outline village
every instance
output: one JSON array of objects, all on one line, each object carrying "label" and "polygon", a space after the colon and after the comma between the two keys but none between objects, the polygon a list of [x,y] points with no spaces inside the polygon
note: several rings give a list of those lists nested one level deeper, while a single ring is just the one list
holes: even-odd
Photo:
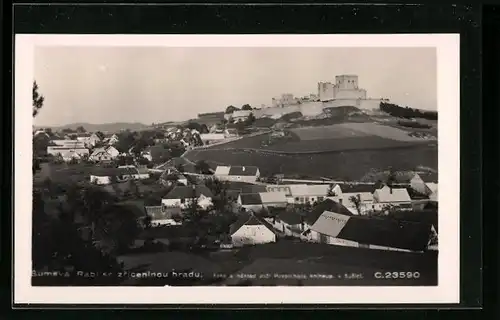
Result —
[{"label": "village", "polygon": [[[166,123],[135,131],[125,130],[114,132],[88,132],[82,127],[54,131],[49,128],[33,129],[34,183],[34,216],[38,207],[50,221],[59,221],[66,228],[74,229],[76,237],[85,243],[90,243],[109,259],[113,259],[119,272],[133,272],[151,258],[161,265],[160,272],[176,270],[195,270],[199,266],[191,260],[194,256],[210,260],[199,263],[216,265],[213,274],[231,274],[241,272],[250,261],[233,258],[251,248],[267,248],[274,245],[280,246],[275,253],[266,253],[269,259],[290,251],[288,258],[294,260],[297,248],[307,245],[302,251],[311,251],[311,245],[326,251],[352,250],[341,254],[366,256],[385,252],[412,254],[411,260],[438,250],[438,188],[437,173],[427,170],[396,170],[390,167],[380,171],[375,179],[342,179],[324,174],[298,177],[257,165],[216,161],[202,152],[218,152],[230,156],[239,152],[271,154],[278,156],[291,153],[268,149],[302,135],[303,127],[290,130],[292,121],[277,121],[272,125],[258,125],[259,121],[270,120],[258,109],[245,104],[241,109],[230,106],[225,112],[201,114],[196,119],[181,123]],[[39,270],[64,269],[68,256],[36,263]],[[316,130],[327,130],[320,135],[334,136],[340,132],[318,126]],[[400,263],[398,256],[390,256],[384,266],[390,269],[390,263]],[[251,148],[238,147],[253,139],[261,139]],[[345,117],[358,117],[368,112],[344,112]],[[287,99],[284,94],[281,102],[272,109],[280,111]],[[236,264],[226,268],[224,260],[238,259]],[[371,144],[372,138],[360,133],[358,138]],[[403,133],[403,139],[411,139],[413,133],[396,129]],[[402,142],[392,143],[387,150],[402,147]],[[218,254],[231,254],[220,261],[213,257]],[[184,263],[176,262],[175,255],[182,253]],[[39,239],[44,238],[42,232],[34,230]],[[154,269],[151,264],[142,271]]]}]

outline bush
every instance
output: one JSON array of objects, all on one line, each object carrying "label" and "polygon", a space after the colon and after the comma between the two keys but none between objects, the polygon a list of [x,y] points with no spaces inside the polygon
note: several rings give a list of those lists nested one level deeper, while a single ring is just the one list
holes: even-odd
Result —
[{"label": "bush", "polygon": [[431,127],[431,126],[426,124],[422,124],[418,122],[406,121],[398,121],[398,125],[400,125],[406,127],[415,128],[430,129]]}]

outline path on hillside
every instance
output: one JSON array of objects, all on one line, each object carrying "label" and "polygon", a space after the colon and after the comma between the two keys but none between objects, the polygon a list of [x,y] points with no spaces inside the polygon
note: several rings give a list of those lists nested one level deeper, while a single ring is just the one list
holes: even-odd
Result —
[{"label": "path on hillside", "polygon": [[[264,131],[255,133],[233,139],[230,139],[210,145],[206,145],[192,148],[193,149],[187,150],[179,157],[182,158],[187,162],[194,165],[196,164],[185,156],[190,152],[193,151],[207,150],[220,150],[216,148],[212,148],[213,146],[217,146],[225,144],[239,140],[244,138],[253,137],[261,135],[270,133],[272,131]],[[153,169],[157,170],[161,170],[163,166],[165,166],[169,163],[171,159],[161,164],[153,168]],[[221,150],[229,150],[232,148],[225,148]]]}]

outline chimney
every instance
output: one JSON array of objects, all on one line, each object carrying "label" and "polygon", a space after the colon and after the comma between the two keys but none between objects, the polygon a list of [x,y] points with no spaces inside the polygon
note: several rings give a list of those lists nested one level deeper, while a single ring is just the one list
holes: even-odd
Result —
[{"label": "chimney", "polygon": [[391,185],[389,188],[390,188],[390,194],[394,193],[393,192],[393,189]]}]

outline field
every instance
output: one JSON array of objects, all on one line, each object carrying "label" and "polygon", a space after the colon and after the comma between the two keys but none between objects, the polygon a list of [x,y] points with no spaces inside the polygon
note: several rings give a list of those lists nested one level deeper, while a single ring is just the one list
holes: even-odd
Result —
[{"label": "field", "polygon": [[299,136],[301,140],[335,139],[349,138],[352,137],[361,137],[376,136],[381,138],[399,141],[416,142],[422,141],[421,139],[410,137],[407,132],[394,127],[381,125],[374,123],[344,123],[328,126],[298,128],[291,130]]},{"label": "field", "polygon": [[[196,253],[169,251],[152,254],[142,254],[134,256],[122,257],[127,269],[136,271],[167,272],[174,270],[190,270],[202,276],[201,283],[216,285],[297,285],[297,279],[278,279],[274,277],[265,280],[259,279],[251,280],[238,278],[238,275],[285,274],[299,274],[305,276],[316,273],[328,275],[336,275],[334,279],[309,279],[301,281],[301,285],[338,285],[342,286],[363,285],[397,285],[428,286],[437,284],[437,252],[429,252],[424,254],[393,252],[343,247],[328,245],[306,243],[290,240],[281,240],[275,243],[247,247],[224,252],[214,252]],[[375,273],[395,270],[406,272],[418,272],[420,277],[416,279],[375,279]],[[163,285],[165,281],[149,281],[150,285]],[[215,273],[224,276],[218,281],[214,281],[213,277]],[[127,281],[122,285],[137,285],[138,281]],[[347,279],[345,275],[357,275],[358,279]]]},{"label": "field", "polygon": [[232,150],[206,150],[189,152],[187,156],[191,161],[204,160],[210,163],[231,165],[258,166],[262,175],[266,176],[282,172],[288,177],[320,177],[325,176],[345,180],[359,180],[368,172],[375,168],[386,169],[390,167],[400,171],[414,170],[418,166],[437,168],[437,147],[423,145],[410,148],[402,148],[359,150],[313,154],[279,154]]}]

